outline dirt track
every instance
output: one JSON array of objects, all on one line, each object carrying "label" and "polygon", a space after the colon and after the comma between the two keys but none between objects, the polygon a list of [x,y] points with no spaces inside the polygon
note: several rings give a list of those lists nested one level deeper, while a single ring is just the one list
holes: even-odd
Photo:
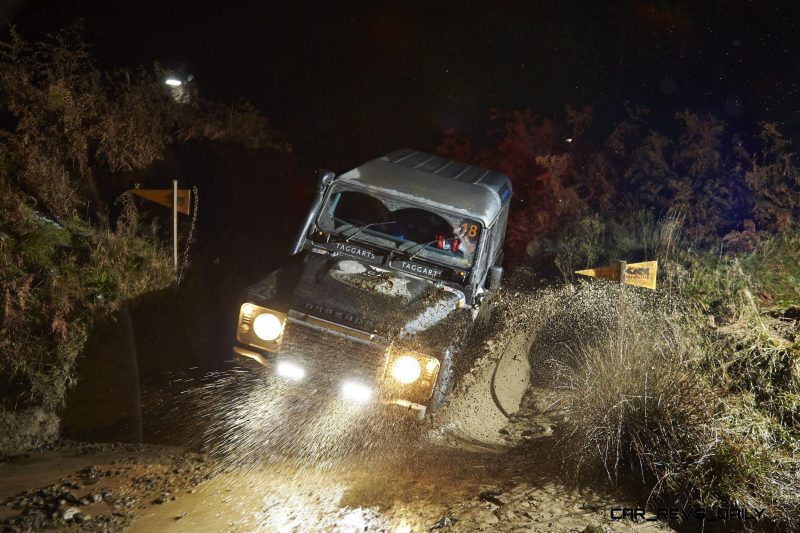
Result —
[{"label": "dirt track", "polygon": [[[546,401],[547,390],[533,391],[519,417],[525,424],[511,423],[500,433],[510,446],[490,449],[443,439],[419,452],[394,458],[375,454],[330,462],[321,468],[290,457],[276,458],[238,466],[206,455],[163,446],[68,445],[8,461],[0,466],[0,495],[3,503],[0,512],[8,530],[40,530],[218,531],[595,531],[594,527],[612,527],[614,531],[662,529],[658,523],[633,524],[609,521],[608,509],[630,500],[623,495],[586,488],[564,478],[559,464],[550,453],[553,443],[552,425],[557,423],[558,413],[533,411],[537,402]],[[538,431],[530,431],[531,416],[538,416]]]}]

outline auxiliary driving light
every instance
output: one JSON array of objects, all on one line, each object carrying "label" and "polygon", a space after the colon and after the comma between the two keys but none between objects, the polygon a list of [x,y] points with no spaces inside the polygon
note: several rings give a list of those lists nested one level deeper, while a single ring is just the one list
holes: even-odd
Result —
[{"label": "auxiliary driving light", "polygon": [[306,373],[302,367],[287,361],[279,361],[276,366],[276,373],[280,376],[295,381],[300,381],[305,377]]},{"label": "auxiliary driving light", "polygon": [[344,397],[357,403],[364,403],[370,400],[372,396],[372,390],[365,385],[354,381],[347,381],[342,384],[341,392]]},{"label": "auxiliary driving light", "polygon": [[401,384],[409,384],[414,382],[421,376],[421,367],[419,361],[413,357],[408,355],[404,355],[399,357],[392,363],[391,370],[392,377]]},{"label": "auxiliary driving light", "polygon": [[272,341],[276,339],[281,335],[282,329],[282,321],[276,316],[269,313],[263,313],[258,315],[253,322],[253,331],[259,338],[265,341]]}]

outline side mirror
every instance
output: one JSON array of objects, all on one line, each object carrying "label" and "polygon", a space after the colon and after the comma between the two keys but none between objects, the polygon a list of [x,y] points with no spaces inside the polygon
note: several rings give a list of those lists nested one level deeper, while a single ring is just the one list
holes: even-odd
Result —
[{"label": "side mirror", "polygon": [[298,234],[289,251],[289,255],[295,255],[302,250],[309,230],[323,202],[325,192],[335,178],[335,173],[329,170],[321,169],[316,172],[318,185],[316,192],[307,216],[302,225]]},{"label": "side mirror", "polygon": [[503,274],[503,268],[500,266],[491,266],[489,269],[486,280],[486,288],[490,290],[494,290],[500,287],[501,282]]},{"label": "side mirror", "polygon": [[324,191],[333,181],[335,177],[335,173],[329,170],[323,169],[319,169],[316,173],[320,192],[324,192]]}]

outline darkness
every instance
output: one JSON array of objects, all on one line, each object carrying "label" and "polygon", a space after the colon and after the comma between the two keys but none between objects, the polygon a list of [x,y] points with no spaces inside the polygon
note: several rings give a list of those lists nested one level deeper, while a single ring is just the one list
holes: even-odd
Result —
[{"label": "darkness", "polygon": [[186,66],[204,95],[223,101],[240,98],[253,102],[293,144],[301,159],[341,171],[401,145],[433,150],[446,127],[470,133],[484,129],[490,107],[529,108],[539,115],[560,118],[565,105],[593,105],[601,123],[619,119],[626,103],[638,103],[669,113],[689,107],[696,112],[712,112],[743,128],[762,120],[778,121],[789,134],[797,134],[800,124],[798,73],[800,62],[798,3],[624,1],[609,3],[499,1],[488,4],[464,2],[321,3],[315,7],[301,2],[126,1],[78,0],[5,0],[0,15],[33,39],[81,17],[100,63],[105,67],[151,65],[154,60],[168,67]]}]

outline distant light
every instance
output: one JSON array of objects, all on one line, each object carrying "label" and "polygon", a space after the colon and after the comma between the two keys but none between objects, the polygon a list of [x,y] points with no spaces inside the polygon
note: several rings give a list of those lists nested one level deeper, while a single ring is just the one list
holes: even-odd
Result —
[{"label": "distant light", "polygon": [[296,381],[301,381],[305,376],[305,370],[299,366],[287,361],[282,361],[277,364],[276,371],[279,376]]},{"label": "distant light", "polygon": [[178,87],[182,85],[183,83],[182,81],[176,78],[170,77],[165,80],[165,84],[171,87]]},{"label": "distant light", "polygon": [[573,138],[567,138],[565,139],[567,143],[571,143],[573,142]]},{"label": "distant light", "polygon": [[372,390],[367,386],[357,382],[351,381],[347,381],[342,384],[341,392],[344,397],[357,403],[365,403],[372,397]]}]

